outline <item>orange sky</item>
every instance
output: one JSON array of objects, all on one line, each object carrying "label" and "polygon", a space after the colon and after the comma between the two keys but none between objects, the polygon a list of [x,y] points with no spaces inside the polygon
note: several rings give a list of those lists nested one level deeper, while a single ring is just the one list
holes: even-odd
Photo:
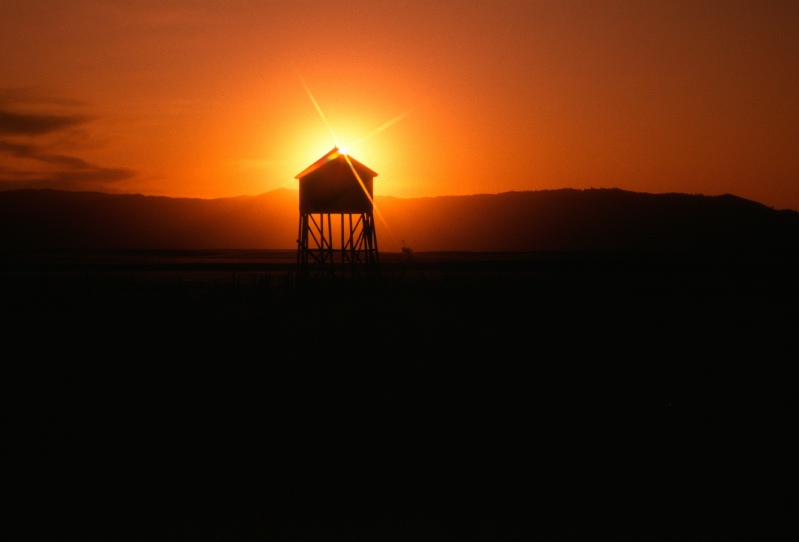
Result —
[{"label": "orange sky", "polygon": [[[799,209],[799,2],[730,1],[459,1],[328,2],[237,0],[114,1],[84,0],[4,0],[0,22],[0,189],[27,186],[192,197],[219,197],[260,193],[282,186],[296,186],[293,177],[336,144],[330,131],[359,160],[377,172],[375,194],[405,197],[563,188],[614,187],[645,192],[731,193],[779,208]],[[327,128],[303,86],[304,80],[331,125]],[[394,119],[392,123],[355,145],[360,139]]]}]

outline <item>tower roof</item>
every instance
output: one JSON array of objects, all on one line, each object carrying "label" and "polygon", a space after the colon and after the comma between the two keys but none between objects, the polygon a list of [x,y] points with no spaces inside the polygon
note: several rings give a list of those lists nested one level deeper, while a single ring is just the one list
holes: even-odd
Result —
[{"label": "tower roof", "polygon": [[342,153],[336,146],[334,148],[304,170],[295,176],[296,179],[300,179],[308,175],[332,162],[344,163],[348,163],[362,176],[367,176],[371,178],[376,177],[378,174],[355,159],[347,154]]}]

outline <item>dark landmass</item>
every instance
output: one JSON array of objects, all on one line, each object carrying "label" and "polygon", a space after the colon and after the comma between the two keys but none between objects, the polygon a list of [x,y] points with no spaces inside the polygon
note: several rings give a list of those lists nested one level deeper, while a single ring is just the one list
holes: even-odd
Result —
[{"label": "dark landmass", "polygon": [[182,249],[293,248],[297,237],[298,217],[295,192],[280,190],[261,195],[207,200],[46,190],[20,190],[0,192],[0,249],[90,250],[105,249]]},{"label": "dark landmass", "polygon": [[[547,251],[641,251],[785,253],[799,253],[799,212],[786,210],[779,211],[739,197],[674,194],[644,194],[613,189],[579,190],[566,189],[484,195],[405,199],[379,196],[375,201],[385,221],[377,220],[378,237],[381,249],[399,252],[401,239],[417,251],[526,252]],[[293,249],[296,245],[298,218],[297,192],[282,189],[260,195],[207,200],[36,190],[0,191],[0,250],[58,249],[62,250],[157,249],[165,250],[236,249]]]},{"label": "dark landmass", "polygon": [[799,261],[781,256],[598,252],[516,253],[414,253],[414,261],[386,253],[379,282],[313,282],[302,287],[293,280],[292,251],[151,251],[29,252],[5,259],[0,276],[0,304],[7,503],[3,539],[317,540],[522,539],[796,537],[799,501],[796,434],[799,343]]},{"label": "dark landmass", "polygon": [[375,540],[796,537],[799,502],[798,448],[799,270],[796,211],[776,211],[733,196],[650,195],[611,190],[565,190],[409,200],[377,199],[391,230],[417,249],[410,255],[382,251],[380,279],[298,282],[295,275],[296,193],[288,191],[218,201],[44,191],[0,191],[0,342],[8,474],[3,481],[8,504],[3,539]]},{"label": "dark landmass", "polygon": [[469,196],[458,196],[404,200],[385,198],[379,201],[381,209],[393,229],[408,235],[421,250],[455,250],[486,252],[561,251],[675,251],[679,252],[780,251],[799,249],[799,213],[792,211],[776,211],[760,204],[731,195],[717,196],[636,193],[615,189],[574,190],[564,189]]}]

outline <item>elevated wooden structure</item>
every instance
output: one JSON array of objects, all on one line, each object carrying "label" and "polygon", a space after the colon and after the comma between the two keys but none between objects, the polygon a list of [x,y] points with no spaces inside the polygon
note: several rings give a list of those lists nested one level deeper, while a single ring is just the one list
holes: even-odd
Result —
[{"label": "elevated wooden structure", "polygon": [[300,275],[304,277],[350,277],[373,276],[378,273],[379,258],[373,211],[373,180],[378,174],[335,147],[295,177],[299,180],[299,206],[298,263]]}]

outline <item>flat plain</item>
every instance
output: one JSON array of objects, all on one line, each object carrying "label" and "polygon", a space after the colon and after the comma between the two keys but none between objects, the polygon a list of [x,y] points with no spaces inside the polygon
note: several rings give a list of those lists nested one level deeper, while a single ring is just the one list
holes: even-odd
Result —
[{"label": "flat plain", "polygon": [[216,539],[481,539],[635,537],[788,537],[798,532],[793,513],[799,504],[796,450],[799,262],[791,258],[665,253],[469,253],[383,254],[379,280],[297,281],[292,252],[244,251],[6,253],[0,276],[4,392],[12,456],[7,487],[14,503],[4,532],[10,539],[85,538]]}]

